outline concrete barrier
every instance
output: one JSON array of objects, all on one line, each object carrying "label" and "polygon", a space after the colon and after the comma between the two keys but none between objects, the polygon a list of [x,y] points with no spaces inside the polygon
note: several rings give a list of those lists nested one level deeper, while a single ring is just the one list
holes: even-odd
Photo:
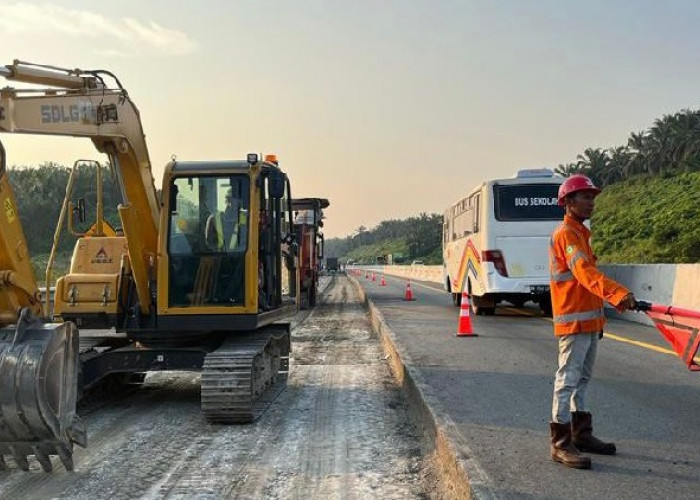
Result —
[{"label": "concrete barrier", "polygon": [[442,283],[443,275],[443,270],[442,266],[410,265],[392,265],[390,266],[379,266],[374,269],[376,269],[384,274],[422,281],[427,281],[431,282]]},{"label": "concrete barrier", "polygon": [[[700,310],[700,264],[632,264],[630,265],[600,265],[602,271],[632,291],[638,299],[661,304],[691,309]],[[650,325],[653,323],[643,314],[627,314],[621,315],[609,307],[605,309],[609,316]]]},{"label": "concrete barrier", "polygon": [[[700,310],[700,264],[609,264],[600,266],[601,270],[611,278],[619,282],[631,290],[638,299],[645,300],[652,302],[691,309]],[[443,270],[442,266],[407,265],[373,266],[374,271],[389,275],[438,283],[442,283],[443,277]],[[605,307],[609,316],[645,324],[652,324],[644,314],[631,314],[619,315],[612,307]]]}]

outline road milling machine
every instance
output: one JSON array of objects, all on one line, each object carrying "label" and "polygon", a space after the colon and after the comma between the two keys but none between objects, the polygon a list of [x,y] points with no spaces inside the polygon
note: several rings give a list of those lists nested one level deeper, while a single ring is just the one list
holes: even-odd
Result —
[{"label": "road milling machine", "polygon": [[30,89],[1,88],[0,93],[0,132],[82,137],[91,139],[97,150],[107,155],[120,195],[119,213],[121,232],[91,232],[76,241],[69,272],[56,281],[53,308],[42,306],[8,173],[5,149],[0,141],[0,395],[0,470],[8,467],[3,456],[11,456],[20,468],[29,469],[31,454],[47,472],[52,469],[51,455],[57,455],[67,470],[73,469],[73,444],[87,446],[86,430],[75,410],[80,394],[115,374],[140,374],[155,370],[201,370],[201,409],[208,420],[217,423],[244,423],[254,421],[286,385],[290,339],[289,317],[297,311],[296,245],[293,235],[290,184],[274,157],[260,159],[255,153],[240,161],[172,161],[165,166],[160,197],[156,191],[139,112],[118,79],[106,71],[69,70],[14,61],[10,66],[0,66],[0,77],[34,85]]},{"label": "road milling machine", "polygon": [[294,217],[294,227],[299,250],[299,258],[298,262],[300,286],[300,309],[315,308],[317,299],[320,264],[323,258],[324,236],[321,230],[323,226],[323,210],[329,206],[329,199],[319,198],[301,198],[291,200]]}]

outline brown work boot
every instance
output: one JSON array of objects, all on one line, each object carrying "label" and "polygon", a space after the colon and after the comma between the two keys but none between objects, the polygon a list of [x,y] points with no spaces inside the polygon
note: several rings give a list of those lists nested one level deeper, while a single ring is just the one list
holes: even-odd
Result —
[{"label": "brown work boot", "polygon": [[610,443],[604,442],[592,435],[592,415],[588,412],[572,412],[571,430],[572,434],[572,443],[579,451],[607,455],[614,455],[616,452],[616,447],[614,443]]},{"label": "brown work boot", "polygon": [[571,427],[570,423],[561,424],[557,423],[550,423],[551,439],[551,456],[553,461],[561,463],[565,466],[572,468],[583,469],[591,469],[591,458],[580,454],[578,450],[573,445],[571,439]]}]

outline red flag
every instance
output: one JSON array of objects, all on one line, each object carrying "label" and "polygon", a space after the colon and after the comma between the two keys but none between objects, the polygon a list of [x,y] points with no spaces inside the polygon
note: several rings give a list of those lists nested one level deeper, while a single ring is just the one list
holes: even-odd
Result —
[{"label": "red flag", "polygon": [[700,367],[694,359],[700,346],[700,312],[669,306],[655,304],[641,303],[639,309],[644,310],[660,332],[671,345],[680,358],[690,371],[700,371]]}]

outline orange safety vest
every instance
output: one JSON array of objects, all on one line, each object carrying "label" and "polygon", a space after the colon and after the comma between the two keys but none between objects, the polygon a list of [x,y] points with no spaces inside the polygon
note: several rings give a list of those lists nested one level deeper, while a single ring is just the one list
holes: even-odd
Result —
[{"label": "orange safety vest", "polygon": [[619,304],[629,293],[627,289],[604,275],[595,266],[596,259],[590,246],[590,229],[566,214],[563,222],[553,232],[550,242],[550,284],[553,314],[554,332],[556,336],[580,333],[594,333],[602,331],[605,323],[603,300],[615,305]]},{"label": "orange safety vest", "polygon": [[234,249],[238,243],[238,221],[232,222],[229,217],[226,222],[231,234],[227,243],[225,240],[226,233],[229,232],[224,230],[224,225],[222,219],[223,213],[218,211],[214,216],[214,221],[217,239],[217,248],[222,249]]}]

